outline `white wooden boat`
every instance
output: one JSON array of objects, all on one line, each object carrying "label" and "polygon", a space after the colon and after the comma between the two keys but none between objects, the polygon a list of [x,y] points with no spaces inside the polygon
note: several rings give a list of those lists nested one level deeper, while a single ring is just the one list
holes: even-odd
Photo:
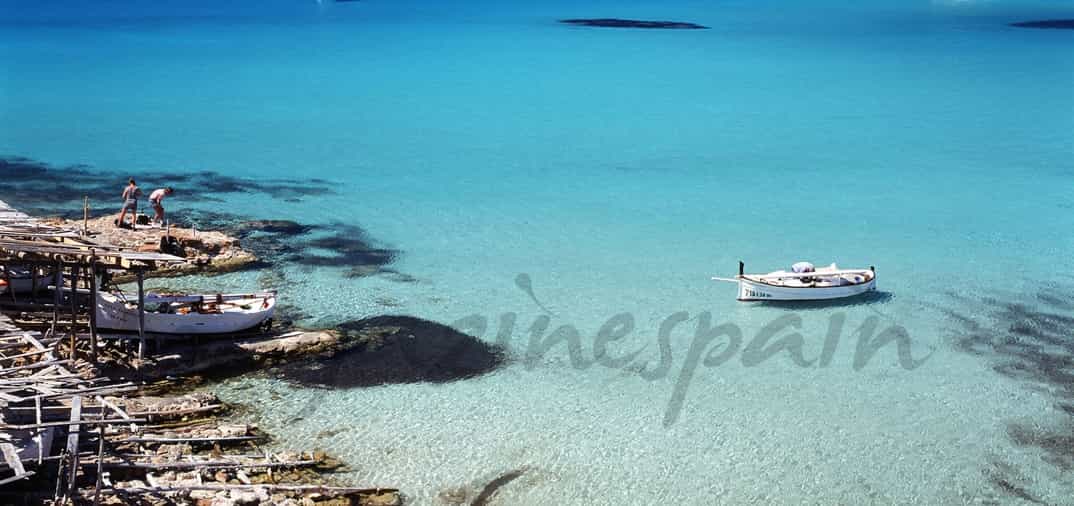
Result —
[{"label": "white wooden boat", "polygon": [[712,277],[717,281],[733,282],[738,284],[738,301],[799,301],[836,299],[856,296],[876,289],[876,277],[875,268],[863,269],[841,269],[834,263],[829,266],[803,272],[776,271],[765,274],[744,274],[744,264],[740,262],[738,275],[733,278]]},{"label": "white wooden boat", "polygon": [[[144,331],[152,333],[177,334],[227,334],[251,329],[265,323],[273,316],[276,305],[276,294],[272,292],[250,294],[184,295],[162,295],[150,293],[145,295]],[[104,329],[138,331],[139,321],[137,297],[123,294],[99,293],[97,303],[97,327]]]}]

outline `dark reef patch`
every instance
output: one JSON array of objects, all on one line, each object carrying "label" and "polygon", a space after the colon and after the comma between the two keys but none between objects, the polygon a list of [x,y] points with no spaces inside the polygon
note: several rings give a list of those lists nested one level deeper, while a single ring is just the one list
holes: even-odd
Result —
[{"label": "dark reef patch", "polygon": [[1010,23],[1010,26],[1022,28],[1049,29],[1061,29],[1074,30],[1074,19],[1058,19],[1054,20],[1042,20],[1019,22]]},{"label": "dark reef patch", "polygon": [[351,388],[390,384],[423,382],[442,383],[469,378],[491,372],[505,362],[505,352],[498,347],[444,325],[408,316],[380,316],[344,323],[336,327],[353,347],[328,359],[290,364],[276,371],[282,378],[307,386],[331,388]]},{"label": "dark reef patch", "polygon": [[708,29],[709,27],[686,22],[664,21],[653,21],[635,20],[612,18],[579,18],[577,19],[563,19],[558,21],[561,23],[581,26],[596,27],[627,28],[654,29]]},{"label": "dark reef patch", "polygon": [[331,194],[335,193],[332,184],[322,180],[274,179],[239,178],[212,171],[203,171],[195,173],[177,173],[162,171],[149,171],[130,174],[106,170],[92,170],[86,165],[55,167],[26,157],[0,157],[0,192],[11,205],[31,214],[57,215],[57,209],[68,208],[61,216],[67,218],[82,217],[82,197],[89,197],[94,216],[118,212],[120,195],[128,177],[135,176],[146,193],[155,187],[172,186],[176,191],[176,202],[188,203],[207,202],[225,202],[226,194],[257,193],[288,201],[300,200],[304,197]]},{"label": "dark reef patch", "polygon": [[395,270],[382,270],[398,256],[398,250],[374,246],[374,241],[365,230],[358,226],[344,223],[332,223],[324,225],[310,225],[287,220],[251,220],[235,214],[198,210],[184,211],[176,223],[185,227],[195,226],[201,229],[219,230],[239,239],[244,247],[268,264],[287,263],[317,267],[322,266],[351,268],[374,274],[384,271],[395,274]]},{"label": "dark reef patch", "polygon": [[[997,373],[1023,382],[1031,389],[1051,396],[1055,399],[1056,417],[1047,424],[1013,421],[1007,424],[1007,433],[1012,442],[1022,447],[1035,448],[1042,453],[1042,459],[1064,473],[1074,470],[1074,317],[1069,315],[1074,305],[1074,287],[1052,285],[1027,296],[972,299],[952,294],[961,306],[970,305],[965,312],[948,308],[941,309],[959,328],[955,330],[954,343],[956,349],[989,360]],[[1021,478],[1010,464],[994,462],[986,474],[997,490],[1005,495],[1032,502],[1042,502],[1040,494],[1034,494],[1029,481]]]}]

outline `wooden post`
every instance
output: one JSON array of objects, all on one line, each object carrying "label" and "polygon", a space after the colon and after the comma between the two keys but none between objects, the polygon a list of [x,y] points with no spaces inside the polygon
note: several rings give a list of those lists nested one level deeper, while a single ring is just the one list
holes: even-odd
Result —
[{"label": "wooden post", "polygon": [[103,422],[105,418],[106,411],[103,398],[98,397],[101,407],[99,420],[102,422],[98,425],[98,451],[97,458],[96,481],[94,493],[93,506],[100,506],[100,494],[102,486],[103,462],[103,457],[105,442],[105,430],[106,426]]},{"label": "wooden post", "polygon": [[[38,449],[38,454],[37,465],[41,466],[43,463],[46,450],[43,446],[43,433],[45,429],[39,428],[35,430],[35,439]],[[35,423],[39,425],[42,423],[42,416],[41,396],[35,396]]]},{"label": "wooden post", "polygon": [[54,276],[53,280],[55,284],[53,307],[53,319],[51,329],[51,335],[56,336],[59,315],[62,299],[62,292],[63,278],[62,263],[56,262],[54,266]]},{"label": "wooden post", "polygon": [[97,364],[97,348],[98,344],[97,325],[98,289],[96,275],[96,261],[95,250],[91,249],[89,272],[90,295],[89,310],[90,344],[90,359],[93,364]]},{"label": "wooden post", "polygon": [[79,467],[79,450],[78,448],[81,425],[72,422],[81,422],[82,401],[82,397],[77,395],[71,398],[72,403],[70,421],[72,424],[68,426],[68,436],[66,452],[70,458],[70,470],[68,480],[68,498],[74,503],[74,498],[77,487],[77,474]]},{"label": "wooden post", "polygon": [[38,303],[38,294],[37,294],[39,282],[38,270],[39,266],[35,263],[31,265],[31,297],[34,304]]},{"label": "wooden post", "polygon": [[3,274],[4,281],[6,282],[7,290],[10,294],[13,303],[17,303],[16,296],[16,292],[15,288],[11,283],[11,279],[10,272],[7,265],[4,265],[3,268],[4,273]]},{"label": "wooden post", "polygon": [[78,264],[72,265],[71,290],[70,294],[71,304],[71,321],[69,330],[70,332],[70,345],[71,349],[69,358],[72,362],[76,360],[77,356],[76,340],[77,330],[77,297],[78,281],[80,272],[80,268]]},{"label": "wooden post", "polygon": [[136,273],[138,296],[138,322],[139,342],[138,359],[144,359],[146,341],[145,340],[144,315],[144,304],[145,300],[144,291],[144,270],[138,269]]}]

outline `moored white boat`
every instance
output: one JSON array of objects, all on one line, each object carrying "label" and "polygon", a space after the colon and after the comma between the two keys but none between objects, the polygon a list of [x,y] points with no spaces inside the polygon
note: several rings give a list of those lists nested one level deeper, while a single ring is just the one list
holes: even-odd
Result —
[{"label": "moored white boat", "polygon": [[[251,294],[187,295],[170,295],[146,294],[144,304],[144,331],[152,333],[177,334],[225,334],[238,332],[257,327],[272,318],[276,304],[276,295],[272,292]],[[97,327],[104,329],[139,331],[139,321],[137,297],[105,293],[99,293],[97,303]]]},{"label": "moored white boat", "polygon": [[738,275],[733,278],[712,277],[713,280],[738,283],[738,301],[800,301],[837,299],[856,296],[876,289],[876,274],[874,268],[864,269],[840,269],[834,263],[829,266],[813,269],[811,264],[803,264],[807,268],[788,271],[776,271],[765,274],[744,274],[744,265],[740,262]]}]

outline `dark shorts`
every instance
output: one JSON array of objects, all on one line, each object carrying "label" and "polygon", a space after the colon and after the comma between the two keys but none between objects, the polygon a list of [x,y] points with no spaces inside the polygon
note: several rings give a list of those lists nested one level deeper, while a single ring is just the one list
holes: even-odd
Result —
[{"label": "dark shorts", "polygon": [[159,201],[151,201],[153,200],[149,201],[149,202],[152,208],[153,209],[157,212],[163,214],[164,210],[164,209],[162,205]]},{"label": "dark shorts", "polygon": [[137,200],[133,199],[126,200],[122,209],[124,211],[137,212]]}]

